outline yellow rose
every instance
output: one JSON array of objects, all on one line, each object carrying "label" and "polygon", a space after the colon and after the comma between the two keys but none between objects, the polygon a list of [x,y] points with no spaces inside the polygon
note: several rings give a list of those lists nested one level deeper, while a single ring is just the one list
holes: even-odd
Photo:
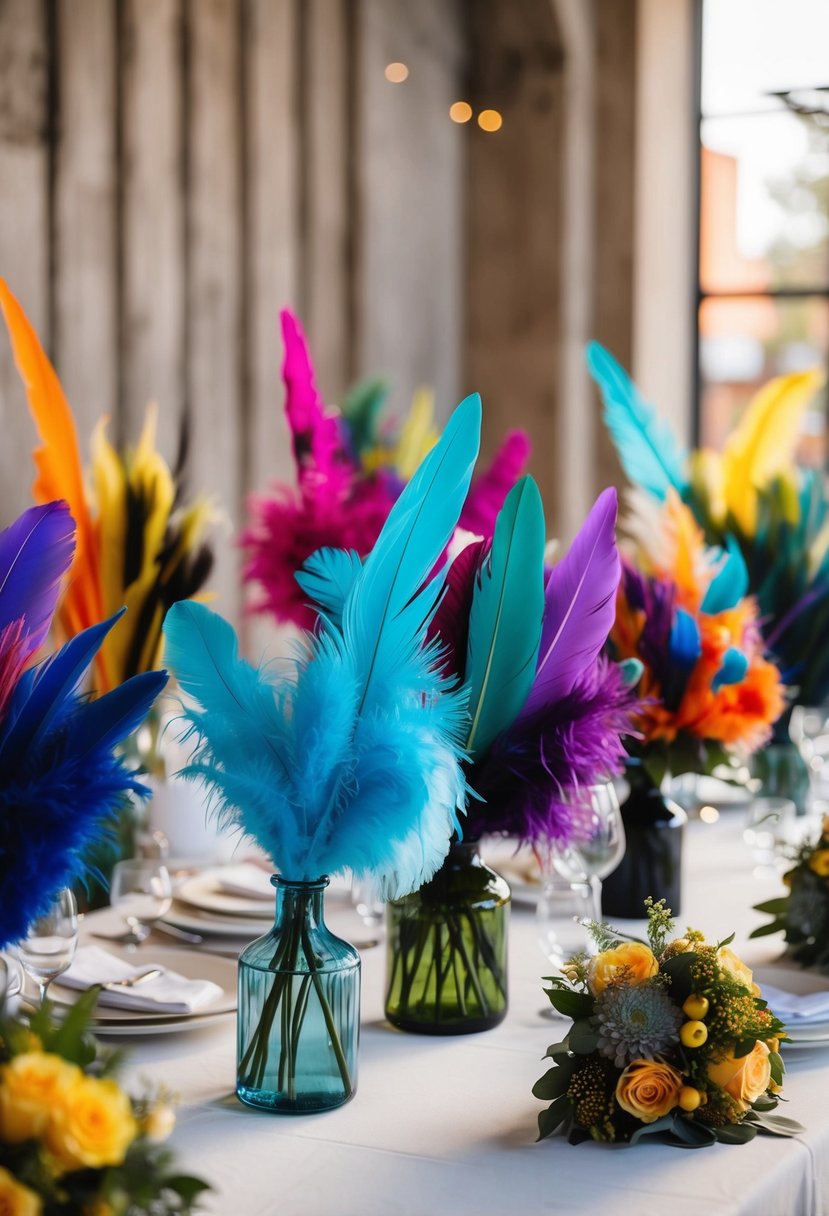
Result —
[{"label": "yellow rose", "polygon": [[21,1184],[4,1168],[0,1166],[0,1212],[5,1216],[40,1216],[42,1209],[42,1203],[40,1197],[29,1189]]},{"label": "yellow rose", "polygon": [[708,1078],[735,1099],[743,1111],[747,1110],[750,1103],[758,1099],[767,1089],[771,1080],[768,1044],[757,1040],[752,1051],[740,1059],[728,1056],[717,1062],[708,1064]]},{"label": "yellow rose", "polygon": [[607,986],[624,973],[626,981],[633,984],[641,983],[658,973],[658,963],[653,953],[646,945],[638,943],[624,943],[599,954],[591,959],[588,969],[588,985],[594,996],[599,995]]},{"label": "yellow rose", "polygon": [[683,1085],[682,1075],[671,1065],[657,1061],[638,1059],[627,1066],[619,1078],[615,1093],[616,1100],[621,1108],[644,1123],[651,1123],[668,1114],[677,1106]]},{"label": "yellow rose", "polygon": [[97,1168],[121,1163],[138,1130],[129,1099],[114,1080],[84,1077],[55,1108],[45,1136],[45,1144],[63,1170],[72,1170],[86,1167]]},{"label": "yellow rose", "polygon": [[83,1077],[80,1070],[57,1055],[36,1051],[19,1054],[0,1070],[0,1137],[9,1143],[15,1144],[40,1137],[45,1129],[56,1102]]},{"label": "yellow rose", "polygon": [[722,947],[719,951],[717,956],[719,965],[735,979],[749,989],[754,996],[760,996],[761,988],[753,981],[753,974],[750,968],[728,947]]},{"label": "yellow rose", "polygon": [[829,877],[829,849],[824,848],[814,851],[809,859],[808,864],[809,868],[818,876],[824,878]]}]

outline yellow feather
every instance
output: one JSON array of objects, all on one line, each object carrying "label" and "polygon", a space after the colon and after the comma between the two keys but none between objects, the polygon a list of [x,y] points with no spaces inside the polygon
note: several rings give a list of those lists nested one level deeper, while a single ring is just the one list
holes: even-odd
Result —
[{"label": "yellow feather", "polygon": [[129,482],[131,491],[147,505],[141,572],[141,579],[157,573],[157,558],[162,547],[169,519],[175,500],[175,488],[170,468],[155,447],[157,416],[157,405],[152,403],[148,406],[143,430],[137,447],[129,464]]},{"label": "yellow feather", "polygon": [[434,426],[434,394],[430,389],[422,387],[415,390],[410,411],[401,431],[396,450],[394,462],[398,472],[405,481],[410,479],[423,459],[437,442],[438,433]]},{"label": "yellow feather", "polygon": [[126,523],[125,500],[126,480],[124,466],[115,449],[106,436],[107,419],[103,418],[96,424],[91,438],[92,480],[99,521],[99,565],[102,586],[104,615],[109,617],[123,605],[123,579],[124,549]]},{"label": "yellow feather", "polygon": [[814,370],[776,378],[762,387],[752,400],[739,424],[729,437],[723,453],[723,467],[727,507],[747,533],[752,534],[756,528],[757,508],[757,490],[791,464],[803,413],[825,380],[822,371]]},{"label": "yellow feather", "polygon": [[724,483],[723,462],[720,453],[710,449],[703,448],[694,450],[690,453],[690,476],[694,499],[704,501],[713,521],[718,524],[724,523],[726,512],[726,503]]}]

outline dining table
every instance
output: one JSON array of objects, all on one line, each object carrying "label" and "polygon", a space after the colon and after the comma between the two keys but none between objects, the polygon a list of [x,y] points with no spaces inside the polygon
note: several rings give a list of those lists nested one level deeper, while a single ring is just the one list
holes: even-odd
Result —
[{"label": "dining table", "polygon": [[[812,1048],[787,1049],[783,1112],[805,1128],[791,1139],[761,1134],[744,1145],[717,1145],[692,1152],[647,1139],[634,1147],[586,1142],[572,1146],[560,1134],[537,1142],[537,1114],[544,1104],[532,1096],[532,1086],[546,1069],[545,1048],[566,1034],[567,1022],[551,1015],[543,984],[552,967],[540,947],[532,896],[513,899],[509,937],[509,1010],[503,1023],[487,1032],[460,1036],[414,1035],[395,1030],[384,1017],[385,948],[356,917],[344,887],[333,886],[326,902],[329,928],[362,946],[362,1012],[357,1089],[351,1101],[328,1113],[298,1116],[276,1115],[247,1108],[235,1097],[235,1017],[190,1032],[117,1040],[130,1049],[125,1079],[136,1087],[160,1083],[177,1097],[177,1123],[171,1142],[182,1169],[204,1177],[212,1186],[203,1210],[222,1216],[524,1216],[537,1213],[631,1216],[829,1216],[829,1040]],[[768,920],[752,906],[784,892],[779,871],[758,872],[743,839],[744,816],[726,809],[712,822],[692,818],[685,830],[681,908],[676,928],[695,927],[714,943],[736,932],[733,948],[750,966],[780,973],[782,988],[793,964],[781,959],[784,944],[780,935],[749,940],[750,931]],[[89,935],[114,916],[112,910],[87,916],[81,934]],[[645,922],[616,922],[625,932],[642,932]],[[141,957],[152,963],[151,943],[141,946]]]}]

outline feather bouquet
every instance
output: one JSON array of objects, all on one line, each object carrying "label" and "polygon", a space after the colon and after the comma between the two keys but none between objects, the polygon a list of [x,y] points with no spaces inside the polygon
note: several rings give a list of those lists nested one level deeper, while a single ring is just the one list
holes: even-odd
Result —
[{"label": "feather bouquet", "polygon": [[[605,420],[628,478],[654,503],[653,517],[662,509],[670,492],[688,504],[710,545],[739,548],[747,573],[747,589],[757,600],[760,622],[767,648],[780,665],[785,683],[794,686],[794,699],[801,704],[822,704],[829,696],[829,497],[823,476],[794,466],[794,449],[802,416],[824,381],[819,371],[786,375],[770,381],[754,397],[720,453],[704,449],[684,451],[613,357],[595,342],[588,349],[588,365],[605,401]],[[788,715],[779,723],[778,734],[784,737],[788,730]]]},{"label": "feather bouquet", "polygon": [[0,813],[3,823],[0,839],[0,948],[23,937],[32,921],[46,909],[58,890],[85,876],[85,855],[130,793],[146,793],[114,749],[143,719],[167,680],[164,672],[141,673],[94,701],[80,694],[81,682],[118,616],[82,631],[53,655],[31,666],[50,629],[62,584],[74,557],[75,527],[66,503],[55,502],[30,509],[0,535]]},{"label": "feather bouquet", "polygon": [[[409,415],[401,426],[392,425],[381,413],[388,386],[377,380],[360,385],[345,398],[341,412],[327,408],[316,385],[314,369],[299,320],[286,309],[281,314],[284,355],[285,410],[296,471],[296,484],[277,484],[268,492],[250,497],[249,522],[240,539],[247,556],[244,579],[258,591],[251,609],[303,628],[313,628],[316,614],[294,578],[307,559],[320,548],[352,550],[363,557],[371,550],[392,507],[403,488],[437,440],[432,395],[426,389],[416,392]],[[510,433],[488,469],[475,480],[460,517],[459,527],[490,538],[496,513],[530,457],[529,437],[518,431]]]},{"label": "feather bouquet", "polygon": [[[429,578],[454,529],[467,492],[478,448],[480,401],[471,396],[457,408],[440,439],[396,501],[365,563],[353,553],[330,549],[318,554],[314,572],[319,598],[339,599],[338,611],[323,611],[291,674],[268,679],[240,658],[232,628],[206,608],[195,604],[176,604],[165,621],[166,657],[187,700],[186,717],[198,744],[185,775],[205,782],[225,819],[252,837],[273,857],[286,887],[299,887],[294,909],[302,922],[321,877],[346,869],[375,879],[387,897],[400,896],[424,883],[441,864],[465,803],[466,791],[460,760],[467,719],[465,692],[454,689],[440,669],[438,644],[425,636],[443,589],[444,573]],[[274,1109],[315,1109],[344,1100],[353,1090],[353,1066],[336,1011],[352,1026],[353,1003],[343,995],[343,971],[329,990],[321,961],[326,951],[311,949],[308,926],[297,929],[295,919],[286,929],[267,938],[242,957],[238,1091],[243,1100]],[[334,1095],[307,1094],[308,1076],[325,1070],[319,1059],[302,1063],[314,1042],[314,1016],[321,1014],[325,1027],[323,1054],[334,1053],[340,1083]],[[261,999],[247,992],[245,967],[262,975]],[[273,1061],[272,1043],[279,1043],[279,1061]]]},{"label": "feather bouquet", "polygon": [[104,637],[95,661],[97,690],[112,690],[134,675],[157,667],[160,656],[162,623],[170,605],[198,594],[212,566],[212,553],[204,538],[214,510],[204,498],[184,502],[183,469],[187,445],[184,431],[177,468],[172,471],[155,447],[156,408],[150,408],[136,449],[118,453],[106,437],[104,419],[93,432],[91,469],[84,473],[73,415],[54,371],[19,303],[0,279],[0,301],[19,370],[42,445],[33,453],[37,472],[32,494],[38,504],[60,498],[68,503],[77,528],[77,542],[69,581],[57,609],[57,623],[67,639],[127,606],[129,612]]}]

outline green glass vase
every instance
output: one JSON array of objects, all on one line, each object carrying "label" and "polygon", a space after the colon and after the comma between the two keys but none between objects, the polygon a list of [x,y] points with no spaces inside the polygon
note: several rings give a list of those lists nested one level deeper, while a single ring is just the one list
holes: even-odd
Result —
[{"label": "green glass vase", "polygon": [[487,1030],[501,1023],[507,1012],[507,951],[510,893],[507,882],[482,862],[475,842],[453,843],[441,870],[420,890],[388,905],[387,981],[386,1016],[395,1027],[408,1032],[438,1035],[466,1034]]}]

